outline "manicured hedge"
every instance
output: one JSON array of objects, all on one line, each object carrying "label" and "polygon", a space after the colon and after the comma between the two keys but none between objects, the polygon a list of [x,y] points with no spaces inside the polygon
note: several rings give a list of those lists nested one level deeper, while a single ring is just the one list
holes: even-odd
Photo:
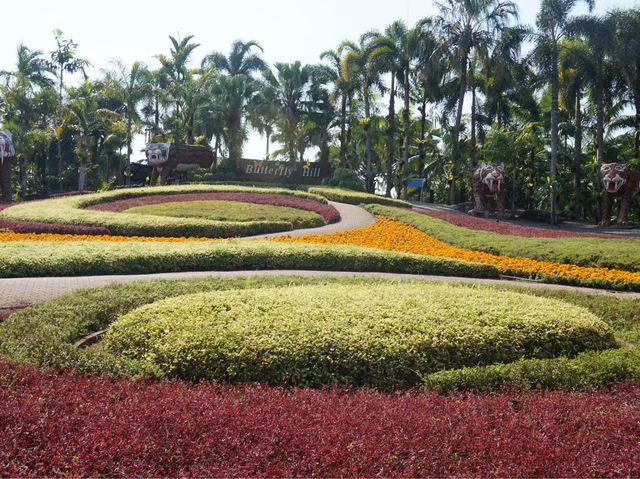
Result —
[{"label": "manicured hedge", "polygon": [[202,219],[215,221],[246,222],[264,221],[289,222],[295,229],[319,227],[326,225],[325,220],[317,213],[296,208],[222,200],[194,200],[186,202],[181,201],[147,205],[133,207],[126,210],[127,214],[147,215]]},{"label": "manicured hedge", "polygon": [[442,396],[432,393],[381,394],[370,390],[347,391],[335,388],[328,390],[275,388],[262,385],[242,385],[114,379],[101,375],[89,375],[10,365],[0,360],[0,475],[7,477],[512,477],[640,477],[640,449],[638,445],[640,383],[617,384],[609,390],[576,393],[509,390],[495,394]]},{"label": "manicured hedge", "polygon": [[484,231],[479,231],[454,225],[446,221],[412,211],[370,204],[367,209],[374,214],[383,215],[406,222],[423,231],[449,244],[464,248],[515,257],[522,257],[559,263],[567,263],[585,266],[611,268],[634,272],[640,271],[640,240],[628,240],[592,238],[534,238],[506,235]]},{"label": "manicured hedge", "polygon": [[109,235],[109,230],[104,227],[88,226],[48,223],[43,223],[9,220],[0,218],[0,231],[12,231],[18,233],[30,233],[45,234],[49,233],[64,234],[89,235]]},{"label": "manicured hedge", "polygon": [[16,241],[0,242],[0,277],[51,276],[62,276],[116,274],[134,274],[183,271],[211,271],[274,269],[298,269],[352,271],[375,271],[453,276],[482,277],[497,278],[499,272],[492,266],[453,260],[349,246],[287,244],[268,241],[222,240],[218,241],[190,241],[174,243],[159,243],[135,241],[118,242],[100,241]]},{"label": "manicured hedge", "polygon": [[304,192],[271,188],[260,189],[235,186],[186,185],[161,187],[129,189],[86,195],[58,198],[18,204],[0,212],[0,218],[24,221],[106,227],[112,235],[135,236],[170,236],[225,237],[244,236],[290,230],[294,227],[288,222],[221,222],[195,219],[146,216],[98,211],[91,211],[82,209],[96,204],[141,196],[160,194],[202,193],[215,192],[241,192],[287,194],[294,197],[312,199],[322,202],[327,202],[325,198]]},{"label": "manicured hedge", "polygon": [[[107,328],[111,322],[141,306],[168,298],[202,292],[240,290],[247,288],[280,287],[286,288],[298,285],[334,286],[338,291],[346,285],[381,285],[398,284],[397,288],[421,288],[422,282],[393,282],[360,278],[345,279],[285,277],[255,277],[251,278],[140,282],[79,291],[17,312],[0,325],[0,354],[12,361],[36,363],[46,366],[69,367],[88,372],[101,371],[116,375],[138,375],[145,374],[160,376],[161,372],[147,362],[130,360],[120,355],[114,355],[99,346],[78,350],[72,346],[73,342],[93,332]],[[627,347],[598,353],[584,353],[575,359],[523,360],[522,364],[538,364],[552,372],[551,366],[567,370],[567,374],[549,374],[540,385],[549,388],[578,387],[582,389],[619,379],[632,379],[637,377],[637,354],[628,348],[636,348],[640,337],[640,301],[624,299],[607,295],[589,295],[561,290],[517,288],[511,286],[495,287],[476,286],[477,289],[495,298],[501,298],[504,291],[548,297],[585,308],[613,327],[616,335],[623,338]],[[479,379],[469,378],[469,385],[481,390],[512,383],[538,388],[538,384],[528,379],[533,373],[528,376],[484,375]],[[423,376],[426,383],[445,391],[462,387],[458,370]],[[577,370],[589,372],[571,382],[569,373]],[[590,358],[591,372],[581,365],[586,358]],[[449,284],[452,289],[463,287],[457,284]]]},{"label": "manicured hedge", "polygon": [[396,285],[308,286],[202,293],[167,299],[138,308],[110,325],[103,346],[114,354],[146,362],[163,376],[237,382],[266,382],[277,385],[320,386],[334,384],[374,387],[387,390],[419,384],[422,375],[442,369],[513,361],[523,357],[547,358],[615,347],[612,330],[586,310],[562,302],[505,292],[498,299],[490,292],[469,288],[451,288],[447,285],[425,284],[400,289]]},{"label": "manicured hedge", "polygon": [[375,204],[391,206],[402,208],[412,208],[411,204],[404,201],[366,193],[347,189],[326,187],[311,187],[307,190],[311,193],[322,196],[332,201],[351,204]]}]

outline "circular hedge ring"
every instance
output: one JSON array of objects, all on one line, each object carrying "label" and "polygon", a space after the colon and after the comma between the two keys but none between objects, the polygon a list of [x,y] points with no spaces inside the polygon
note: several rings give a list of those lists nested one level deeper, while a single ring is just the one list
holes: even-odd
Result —
[{"label": "circular hedge ring", "polygon": [[419,384],[422,377],[434,371],[495,363],[507,363],[523,358],[548,358],[616,347],[612,330],[588,310],[559,301],[505,291],[497,295],[491,290],[435,284],[418,284],[410,288],[389,284],[344,284],[207,292],[170,298],[140,307],[121,317],[111,325],[102,346],[112,354],[143,363],[163,376],[222,381],[255,381],[286,385],[313,386],[343,384],[391,389]]}]

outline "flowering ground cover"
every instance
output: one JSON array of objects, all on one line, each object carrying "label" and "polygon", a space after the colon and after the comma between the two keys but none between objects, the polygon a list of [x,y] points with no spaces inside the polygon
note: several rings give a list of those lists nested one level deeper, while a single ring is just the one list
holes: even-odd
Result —
[{"label": "flowering ground cover", "polygon": [[451,246],[435,238],[404,222],[379,215],[373,225],[363,228],[323,235],[308,235],[295,237],[285,236],[272,238],[271,241],[282,242],[329,244],[347,244],[440,257],[453,258],[466,261],[493,265],[504,274],[543,279],[548,281],[600,286],[608,286],[620,289],[640,290],[640,273],[604,268],[585,267],[572,264],[555,263],[524,258],[499,255]]},{"label": "flowering ground cover", "polygon": [[215,200],[230,201],[288,207],[319,213],[327,223],[333,223],[340,220],[340,213],[332,206],[310,198],[304,198],[281,194],[275,194],[240,192],[218,192],[216,193],[203,193],[160,195],[148,195],[96,204],[88,207],[89,210],[117,212],[121,212],[132,208],[166,203],[198,201],[211,201]]},{"label": "flowering ground cover", "polygon": [[575,232],[563,230],[554,230],[546,228],[527,227],[510,223],[500,222],[493,220],[458,213],[432,209],[414,208],[413,211],[425,215],[440,219],[461,227],[492,232],[501,234],[535,238],[570,238],[574,237],[612,239],[628,239],[610,235],[591,233]]},{"label": "flowering ground cover", "polygon": [[640,240],[636,239],[625,240],[577,237],[557,238],[532,238],[482,231],[456,226],[446,221],[412,211],[376,205],[369,205],[365,208],[377,215],[383,215],[404,222],[433,237],[447,244],[455,247],[509,257],[523,257],[547,262],[571,264],[579,266],[614,269],[632,272],[640,272]]},{"label": "flowering ground cover", "polygon": [[0,360],[0,475],[21,477],[158,476],[309,477],[368,476],[421,477],[429,476],[544,477],[635,477],[640,475],[640,383],[620,384],[608,390],[581,393],[506,391],[490,395],[457,394],[450,396],[414,392],[390,395],[367,391],[284,389],[258,385],[235,386],[204,383],[140,381],[42,370],[29,366],[12,366]]}]

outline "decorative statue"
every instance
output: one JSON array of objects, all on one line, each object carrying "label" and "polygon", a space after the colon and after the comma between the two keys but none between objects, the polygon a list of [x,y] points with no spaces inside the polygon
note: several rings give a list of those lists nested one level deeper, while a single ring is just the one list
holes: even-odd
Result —
[{"label": "decorative statue", "polygon": [[495,164],[485,164],[484,162],[474,170],[472,177],[472,191],[475,205],[471,213],[485,213],[491,204],[495,202],[495,207],[496,213],[499,218],[504,218],[505,213],[503,188],[504,178],[504,166]]},{"label": "decorative statue", "polygon": [[637,190],[640,179],[640,173],[623,163],[608,163],[601,165],[599,173],[604,192],[602,202],[602,216],[599,225],[606,226],[610,224],[611,208],[612,204],[615,199],[619,200],[620,207],[617,221],[617,225],[623,226],[627,224],[629,210],[634,196]]},{"label": "decorative statue", "polygon": [[6,130],[4,131],[0,131],[0,184],[2,191],[2,200],[8,202],[12,201],[11,169],[11,159],[16,155],[12,141],[12,134]]},{"label": "decorative statue", "polygon": [[210,168],[214,160],[213,152],[208,147],[197,145],[189,145],[165,143],[151,143],[146,146],[145,152],[149,164],[152,168],[151,175],[151,186],[156,185],[159,176],[161,185],[166,184],[168,176],[175,171],[181,172],[199,168]]}]

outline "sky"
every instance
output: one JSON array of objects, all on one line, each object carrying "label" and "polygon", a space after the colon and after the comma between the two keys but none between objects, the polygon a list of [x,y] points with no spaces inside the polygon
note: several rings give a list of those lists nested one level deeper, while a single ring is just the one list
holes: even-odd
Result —
[{"label": "sky", "polygon": [[[201,45],[194,53],[194,66],[210,51],[228,52],[232,42],[237,39],[258,41],[264,49],[264,57],[270,63],[300,61],[304,63],[317,63],[321,52],[334,48],[344,39],[356,40],[363,32],[373,29],[381,30],[398,18],[412,25],[420,18],[438,13],[435,2],[428,0],[233,0],[226,1],[207,0],[113,0],[96,2],[92,0],[20,0],[3,2],[0,17],[2,22],[0,50],[0,70],[14,69],[16,46],[22,42],[32,49],[39,49],[48,54],[55,46],[52,30],[59,28],[79,45],[77,54],[93,62],[88,75],[97,76],[115,57],[129,64],[138,59],[153,67],[157,65],[156,54],[169,52],[170,44],[168,35],[179,37],[194,35],[194,41]],[[521,23],[533,24],[540,0],[515,0],[519,7]],[[640,0],[596,0],[596,13],[603,13],[614,8],[640,7]],[[265,146],[254,133],[245,147],[245,157],[261,157]],[[574,13],[587,13],[583,1]]]}]

